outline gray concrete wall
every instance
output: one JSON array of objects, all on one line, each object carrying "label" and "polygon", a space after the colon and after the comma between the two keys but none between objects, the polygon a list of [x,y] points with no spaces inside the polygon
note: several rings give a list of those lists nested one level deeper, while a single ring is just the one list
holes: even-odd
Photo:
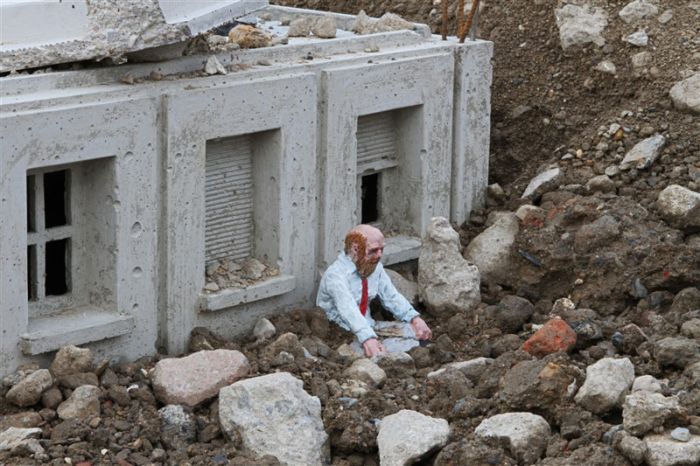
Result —
[{"label": "gray concrete wall", "polygon": [[[230,338],[248,332],[258,318],[312,303],[319,275],[340,249],[344,232],[358,220],[356,142],[357,117],[378,112],[397,110],[400,160],[388,177],[384,196],[389,210],[384,220],[394,231],[387,248],[391,262],[414,259],[427,221],[432,215],[445,215],[460,223],[481,200],[487,183],[491,44],[479,41],[460,45],[405,31],[218,55],[223,65],[246,64],[240,71],[226,75],[186,78],[186,74],[201,69],[206,57],[189,57],[156,64],[133,65],[105,69],[2,78],[0,188],[0,375],[31,359],[46,360],[61,344],[86,344],[103,357],[132,359],[155,352],[157,346],[174,354],[185,350],[191,328],[204,325]],[[246,288],[204,293],[204,168],[207,140],[255,134],[255,255],[273,262],[280,274]],[[72,170],[73,194],[73,289],[66,301],[39,313],[27,299],[27,173],[62,167]],[[155,69],[171,78],[128,86],[119,82],[121,75],[147,76]],[[320,58],[304,61],[309,52]]]}]

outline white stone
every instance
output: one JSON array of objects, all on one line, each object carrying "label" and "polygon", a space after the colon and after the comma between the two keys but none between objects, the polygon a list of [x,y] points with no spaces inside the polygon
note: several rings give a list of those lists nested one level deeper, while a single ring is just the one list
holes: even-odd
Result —
[{"label": "white stone", "polygon": [[566,50],[573,46],[579,46],[591,43],[601,46],[605,45],[605,40],[601,34],[607,25],[607,15],[603,9],[586,6],[582,6],[566,4],[562,8],[555,10],[556,20],[559,32],[562,49]]},{"label": "white stone", "polygon": [[181,404],[193,407],[206,400],[215,396],[221,388],[234,382],[247,374],[249,370],[249,364],[247,358],[239,351],[220,349],[211,351],[203,350],[181,358],[169,358],[159,361],[151,375],[153,390],[156,397],[164,404]]},{"label": "white stone", "polygon": [[620,359],[604,358],[587,367],[585,381],[575,397],[575,401],[587,410],[597,414],[602,414],[617,406],[621,405],[634,380],[634,367],[631,361],[626,358]]},{"label": "white stone", "polygon": [[269,320],[265,318],[261,318],[256,324],[254,328],[253,333],[254,337],[258,340],[266,340],[272,338],[276,333],[276,328]]},{"label": "white stone", "polygon": [[546,448],[550,433],[550,427],[546,420],[538,415],[526,412],[513,412],[493,416],[482,421],[474,432],[476,437],[501,445],[504,441],[509,451],[520,463],[533,464],[537,462]]},{"label": "white stone", "polygon": [[396,413],[383,418],[380,424],[377,439],[380,461],[381,466],[401,466],[413,464],[429,453],[444,446],[449,438],[450,429],[447,420],[429,417],[412,410],[402,410]]},{"label": "white stone", "polygon": [[623,423],[625,430],[636,436],[641,436],[650,431],[658,427],[662,427],[664,423],[670,416],[679,414],[681,410],[677,396],[666,397],[660,393],[656,393],[644,391],[637,391],[625,397],[623,408]]},{"label": "white stone", "polygon": [[679,185],[670,185],[660,192],[657,201],[657,206],[662,217],[671,225],[677,228],[684,229],[693,229],[700,228],[700,193],[691,190]]},{"label": "white stone", "polygon": [[344,371],[344,375],[350,378],[362,381],[373,387],[379,387],[386,381],[386,372],[375,363],[369,359],[363,358],[354,361],[350,367]]},{"label": "white stone", "polygon": [[608,74],[615,75],[617,71],[615,64],[611,61],[609,60],[605,60],[598,63],[595,68],[598,71]]},{"label": "white stone", "polygon": [[535,176],[529,183],[522,195],[522,198],[533,197],[537,197],[542,194],[538,192],[539,189],[548,186],[557,182],[561,173],[560,168],[556,167],[545,171]]},{"label": "white stone", "polygon": [[658,14],[658,9],[656,5],[647,0],[636,0],[626,5],[619,13],[619,16],[624,22],[629,24],[647,18],[654,16]]},{"label": "white stone", "polygon": [[639,391],[643,391],[653,393],[662,393],[664,386],[669,382],[665,379],[661,381],[650,375],[643,375],[636,378],[633,383],[632,388],[632,393]]},{"label": "white stone", "polygon": [[221,389],[219,397],[219,420],[223,431],[230,437],[240,435],[244,447],[252,451],[259,456],[274,455],[282,464],[295,465],[326,465],[330,463],[330,454],[328,436],[325,432],[321,416],[321,404],[318,398],[307,394],[303,389],[303,382],[285,371],[244,380]]},{"label": "white stone", "polygon": [[311,31],[314,36],[321,38],[336,38],[336,21],[334,16],[330,15],[325,15],[316,20],[311,27]]},{"label": "white stone", "polygon": [[657,19],[659,23],[664,24],[668,23],[673,17],[673,10],[671,9],[666,9]]},{"label": "white stone", "polygon": [[311,29],[311,22],[312,18],[308,17],[302,17],[294,20],[289,24],[288,35],[290,37],[306,37],[310,35]]},{"label": "white stone", "polygon": [[418,262],[418,283],[421,299],[430,313],[440,316],[448,316],[460,311],[468,311],[480,303],[480,275],[477,267],[467,262],[460,254],[459,235],[444,217],[433,217],[430,222],[423,240]]},{"label": "white stone", "polygon": [[49,368],[52,374],[57,377],[64,375],[77,373],[90,372],[93,368],[93,363],[94,357],[92,351],[87,348],[82,348],[72,345],[67,345],[58,350]]},{"label": "white stone", "polygon": [[629,151],[626,154],[620,165],[620,170],[627,170],[631,168],[641,169],[645,169],[649,167],[655,162],[666,142],[665,136],[657,134],[639,142]]},{"label": "white stone", "polygon": [[33,372],[22,379],[7,392],[5,396],[8,401],[18,406],[23,407],[31,406],[39,402],[44,391],[48,390],[53,385],[53,378],[48,370],[44,369],[40,369]]},{"label": "white stone", "polygon": [[351,28],[352,31],[361,35],[398,30],[406,29],[410,30],[414,28],[413,24],[404,20],[399,16],[395,14],[387,12],[379,19],[369,17],[362,9],[358,14]]},{"label": "white stone", "polygon": [[220,62],[216,56],[211,56],[207,59],[204,70],[208,75],[212,75],[219,74],[225,75],[228,73],[224,67]]},{"label": "white stone", "polygon": [[480,357],[471,360],[461,361],[445,364],[439,369],[428,373],[426,377],[429,379],[434,378],[446,372],[446,371],[455,370],[462,372],[468,379],[475,383],[476,383],[485,370],[495,361],[492,358]]},{"label": "white stone", "polygon": [[631,60],[633,68],[638,69],[643,68],[649,66],[652,62],[652,55],[649,51],[640,52],[632,55]]},{"label": "white stone", "polygon": [[57,409],[57,414],[59,418],[65,420],[77,418],[83,420],[88,420],[90,417],[99,416],[100,412],[100,403],[99,398],[101,391],[99,388],[91,385],[84,385],[76,388],[68,399],[61,403]]},{"label": "white stone", "polygon": [[483,281],[508,284],[515,265],[512,251],[519,228],[519,219],[514,213],[508,213],[507,215],[499,216],[496,222],[473,239],[464,250],[464,258],[476,265]]},{"label": "white stone", "polygon": [[631,34],[625,37],[624,41],[632,45],[640,47],[647,47],[649,38],[645,31],[641,30]]},{"label": "white stone", "polygon": [[43,429],[37,428],[24,428],[10,427],[0,433],[0,452],[5,451],[9,451],[30,439],[36,438],[40,438]]},{"label": "white stone", "polygon": [[680,427],[676,427],[678,428],[673,429],[670,434],[673,439],[683,442],[687,442],[689,441],[691,437],[689,429]]},{"label": "white stone", "polygon": [[524,221],[528,216],[542,214],[544,210],[539,207],[528,204],[521,205],[516,211],[515,214],[521,221]]},{"label": "white stone", "polygon": [[647,448],[645,458],[648,466],[683,466],[700,464],[700,436],[691,435],[687,442],[678,442],[667,433],[658,435],[648,435],[643,438]]},{"label": "white stone", "polygon": [[682,81],[676,83],[670,90],[670,96],[673,101],[676,108],[693,113],[700,114],[700,73],[695,73],[695,74]]}]

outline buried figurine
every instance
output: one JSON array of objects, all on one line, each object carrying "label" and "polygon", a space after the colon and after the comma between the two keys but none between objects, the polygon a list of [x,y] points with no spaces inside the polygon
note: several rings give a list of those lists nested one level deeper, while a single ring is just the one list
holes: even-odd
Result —
[{"label": "buried figurine", "polygon": [[[380,262],[384,247],[384,237],[380,230],[370,225],[358,225],[349,231],[345,238],[345,249],[324,273],[320,283],[316,304],[324,310],[330,320],[354,334],[357,340],[354,346],[361,345],[365,355],[371,357],[396,348],[397,351],[405,351],[417,345],[419,340],[429,340],[432,335],[431,330],[406,298],[397,291]],[[394,315],[400,322],[375,322],[369,311],[369,302],[378,296],[383,307]],[[386,338],[380,342],[378,335]]]}]

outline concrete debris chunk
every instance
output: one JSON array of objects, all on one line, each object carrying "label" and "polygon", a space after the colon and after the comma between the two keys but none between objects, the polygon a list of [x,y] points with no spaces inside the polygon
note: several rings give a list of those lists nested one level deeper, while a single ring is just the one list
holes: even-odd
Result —
[{"label": "concrete debris chunk", "polygon": [[680,110],[687,111],[691,113],[700,114],[700,73],[695,73],[695,74],[675,84],[670,91],[670,96],[676,108]]},{"label": "concrete debris chunk", "polygon": [[276,331],[275,327],[269,320],[265,318],[260,318],[256,324],[253,330],[254,337],[258,340],[266,340],[271,338],[275,335]]},{"label": "concrete debris chunk", "polygon": [[37,404],[41,399],[42,394],[52,386],[53,382],[53,378],[48,369],[39,369],[22,379],[7,392],[5,396],[8,401],[20,407],[27,407]]},{"label": "concrete debris chunk", "polygon": [[240,24],[231,29],[228,35],[230,41],[237,44],[243,49],[267,47],[271,45],[272,36],[266,32],[253,26],[244,24]]},{"label": "concrete debris chunk", "polygon": [[571,4],[567,4],[555,11],[556,21],[558,26],[561,45],[562,49],[566,50],[572,47],[581,46],[592,43],[600,47],[606,44],[602,34],[608,23],[606,13],[603,9],[597,8],[593,8],[587,5],[580,6]]},{"label": "concrete debris chunk", "polygon": [[650,167],[655,162],[666,142],[666,138],[660,133],[639,142],[629,151],[626,154],[620,165],[620,170],[628,170],[632,168],[641,169],[645,169]]},{"label": "concrete debris chunk", "polygon": [[649,37],[645,31],[641,30],[631,34],[625,37],[624,41],[632,45],[640,47],[645,47],[648,45]]},{"label": "concrete debris chunk", "polygon": [[204,70],[206,74],[211,75],[219,74],[226,75],[227,73],[226,69],[220,62],[216,56],[210,56],[207,60],[205,65]]},{"label": "concrete debris chunk", "polygon": [[94,358],[91,350],[86,348],[81,348],[72,345],[68,345],[60,348],[56,354],[49,368],[52,374],[57,377],[70,374],[88,372],[92,371]]},{"label": "concrete debris chunk", "polygon": [[503,284],[508,284],[515,266],[515,257],[513,253],[513,246],[520,227],[519,218],[513,213],[506,213],[498,216],[495,223],[475,237],[464,250],[464,258],[475,265],[478,269],[482,281]]},{"label": "concrete debris chunk", "polygon": [[314,36],[327,39],[336,37],[336,29],[337,29],[335,16],[330,15],[324,15],[316,20],[311,27],[311,31]]},{"label": "concrete debris chunk", "polygon": [[196,422],[192,416],[186,412],[181,405],[166,405],[158,411],[161,422],[161,427],[162,439],[169,449],[176,449],[194,441],[197,435],[197,431]]},{"label": "concrete debris chunk", "polygon": [[693,230],[700,229],[700,193],[691,190],[679,185],[674,184],[667,187],[659,193],[657,204],[661,216],[673,227],[683,230]]},{"label": "concrete debris chunk", "polygon": [[383,418],[380,424],[377,439],[381,466],[401,466],[414,464],[426,455],[444,446],[449,438],[450,429],[447,420],[429,417],[415,411],[407,410],[402,410],[396,413]]},{"label": "concrete debris chunk", "polygon": [[0,452],[5,451],[10,451],[31,439],[41,438],[42,429],[38,428],[24,428],[10,427],[0,433]]},{"label": "concrete debris chunk", "polygon": [[78,419],[86,421],[90,418],[95,416],[99,416],[100,412],[100,402],[99,398],[101,391],[99,388],[91,385],[86,385],[76,388],[68,399],[60,404],[57,409],[58,417],[64,420],[74,419]]},{"label": "concrete debris chunk", "polygon": [[377,364],[370,360],[365,358],[355,360],[349,368],[345,370],[344,374],[350,378],[362,381],[373,387],[379,387],[386,381],[386,374],[384,370],[380,368]]},{"label": "concrete debris chunk", "polygon": [[540,173],[531,180],[522,195],[521,198],[530,198],[535,200],[541,196],[545,191],[550,190],[557,184],[561,173],[560,168],[556,167]]},{"label": "concrete debris chunk", "polygon": [[235,437],[240,434],[243,446],[260,456],[267,455],[275,456],[282,464],[318,466],[330,464],[329,440],[324,428],[321,416],[321,404],[318,398],[307,394],[303,389],[303,382],[285,371],[244,380],[221,389],[219,399],[219,420],[223,431],[230,437]]},{"label": "concrete debris chunk", "polygon": [[443,217],[433,217],[430,222],[423,240],[418,261],[418,283],[421,299],[426,306],[429,312],[437,316],[449,316],[457,312],[469,310],[480,303],[480,275],[477,267],[469,263],[461,256],[459,248],[459,235],[451,226],[448,220]]},{"label": "concrete debris chunk", "polygon": [[657,362],[662,367],[674,367],[682,369],[700,360],[700,344],[694,340],[682,337],[668,337],[656,342],[654,352]]},{"label": "concrete debris chunk", "polygon": [[619,359],[604,358],[586,368],[586,378],[583,385],[575,396],[576,403],[595,414],[603,414],[615,407],[620,406],[632,385],[635,377],[633,364],[628,358]]},{"label": "concrete debris chunk", "polygon": [[608,60],[603,60],[596,65],[595,69],[600,72],[612,75],[614,75],[617,73],[617,69],[615,65],[612,61]]},{"label": "concrete debris chunk", "polygon": [[674,396],[670,397],[666,397],[659,393],[655,393],[644,391],[637,391],[626,397],[623,406],[623,423],[625,430],[636,436],[641,436],[663,425],[670,417],[681,413],[681,409],[678,398]]},{"label": "concrete debris chunk", "polygon": [[212,351],[203,350],[182,358],[170,358],[159,361],[151,374],[153,389],[156,397],[164,404],[181,404],[192,407],[215,396],[221,388],[234,382],[247,374],[249,370],[248,359],[240,351],[219,349]]},{"label": "concrete debris chunk", "polygon": [[398,30],[414,30],[414,25],[395,14],[387,12],[379,19],[369,17],[362,9],[358,14],[351,28],[352,31],[360,35],[372,34],[376,33],[387,32]]},{"label": "concrete debris chunk", "polygon": [[642,391],[652,393],[660,393],[664,390],[664,386],[668,386],[668,380],[665,379],[661,381],[650,375],[643,375],[635,378],[632,388],[632,393],[639,391]]},{"label": "concrete debris chunk", "polygon": [[652,17],[658,15],[658,9],[655,4],[648,0],[635,0],[621,9],[618,15],[624,22],[628,24],[637,22],[643,19]]},{"label": "concrete debris chunk", "polygon": [[700,436],[695,435],[691,435],[687,442],[677,441],[667,433],[655,435],[648,435],[644,437],[644,442],[646,446],[645,460],[649,466],[678,466],[695,465],[700,464]]},{"label": "concrete debris chunk", "polygon": [[309,36],[311,32],[312,18],[307,16],[295,19],[289,24],[288,34],[289,37],[305,37]]},{"label": "concrete debris chunk", "polygon": [[550,433],[550,427],[546,420],[538,415],[527,412],[512,412],[493,416],[482,421],[474,432],[476,437],[496,445],[502,445],[504,441],[510,454],[523,464],[534,464],[542,456],[548,441]]}]

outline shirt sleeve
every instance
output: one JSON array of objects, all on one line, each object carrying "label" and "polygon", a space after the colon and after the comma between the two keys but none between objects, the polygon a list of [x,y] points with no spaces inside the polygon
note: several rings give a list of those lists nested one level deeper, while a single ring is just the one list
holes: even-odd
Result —
[{"label": "shirt sleeve", "polygon": [[326,285],[326,292],[333,301],[339,317],[357,338],[360,343],[364,343],[367,339],[377,338],[376,334],[372,329],[367,320],[362,316],[349,288],[347,280],[339,274],[333,274],[328,277]]},{"label": "shirt sleeve", "polygon": [[405,322],[409,322],[415,317],[419,316],[419,314],[408,301],[405,297],[398,292],[383,268],[379,276],[378,295],[384,308],[389,311],[399,320]]}]

